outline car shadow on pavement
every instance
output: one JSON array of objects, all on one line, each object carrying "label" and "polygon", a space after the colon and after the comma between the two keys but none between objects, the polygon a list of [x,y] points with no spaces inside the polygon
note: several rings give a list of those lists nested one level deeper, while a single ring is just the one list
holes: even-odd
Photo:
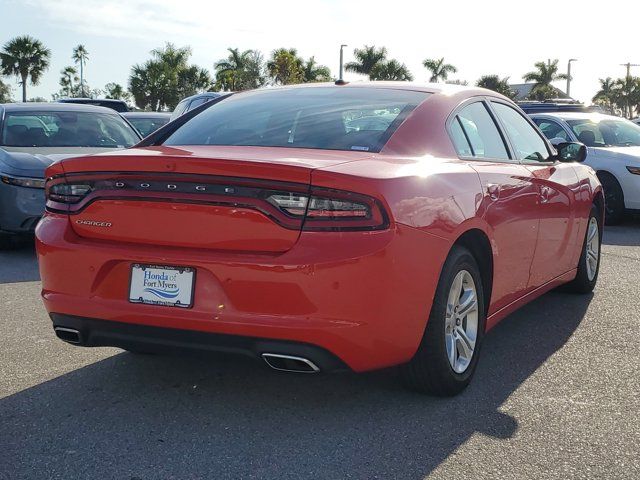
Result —
[{"label": "car shadow on pavement", "polygon": [[471,386],[463,394],[451,399],[433,398],[404,390],[393,369],[369,374],[300,375],[275,373],[248,359],[227,357],[204,359],[145,356],[120,353],[0,400],[0,464],[10,478],[108,478],[131,479],[200,478],[284,478],[307,479],[370,478],[423,479],[474,434],[507,440],[519,429],[518,421],[500,409],[509,396],[569,340],[584,316],[592,296],[576,296],[553,292],[541,298],[506,319],[487,336],[477,374]]},{"label": "car shadow on pavement", "polygon": [[11,283],[34,281],[40,280],[37,259],[35,253],[34,241],[24,241],[10,249],[0,250],[0,284]]},{"label": "car shadow on pavement", "polygon": [[640,214],[626,218],[624,222],[618,225],[605,227],[603,238],[603,244],[617,246],[640,246]]}]

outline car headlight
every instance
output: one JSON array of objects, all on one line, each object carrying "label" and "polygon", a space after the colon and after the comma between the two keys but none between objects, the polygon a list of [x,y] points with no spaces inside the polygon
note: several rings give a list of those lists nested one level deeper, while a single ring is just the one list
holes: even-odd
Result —
[{"label": "car headlight", "polygon": [[630,166],[628,166],[626,167],[629,172],[633,174],[640,175],[640,167]]},{"label": "car headlight", "polygon": [[45,180],[36,178],[24,177],[19,177],[4,175],[0,175],[0,181],[5,184],[23,187],[29,188],[33,188],[44,189],[45,185]]}]

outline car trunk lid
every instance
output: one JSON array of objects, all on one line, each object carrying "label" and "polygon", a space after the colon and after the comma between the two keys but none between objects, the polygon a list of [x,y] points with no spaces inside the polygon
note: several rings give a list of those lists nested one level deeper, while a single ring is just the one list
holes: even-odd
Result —
[{"label": "car trunk lid", "polygon": [[90,193],[68,207],[72,227],[79,236],[98,240],[192,248],[203,248],[247,252],[281,253],[288,250],[297,242],[303,218],[283,212],[273,200],[291,199],[292,205],[308,192],[313,169],[366,158],[366,154],[358,152],[342,152],[300,149],[251,147],[151,147],[89,157],[68,159],[63,162],[65,183],[77,185],[91,185]]}]

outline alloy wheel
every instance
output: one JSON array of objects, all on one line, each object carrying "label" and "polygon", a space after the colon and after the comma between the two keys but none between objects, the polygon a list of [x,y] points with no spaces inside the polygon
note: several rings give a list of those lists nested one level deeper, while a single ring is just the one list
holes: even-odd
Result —
[{"label": "alloy wheel", "polygon": [[471,363],[475,349],[478,330],[478,302],[476,285],[471,274],[466,270],[461,270],[456,275],[451,285],[448,297],[445,324],[445,340],[448,359],[452,369],[457,373],[464,373]]},{"label": "alloy wheel", "polygon": [[599,228],[597,218],[591,217],[588,226],[586,243],[585,247],[587,275],[589,281],[593,281],[597,272],[600,250]]}]

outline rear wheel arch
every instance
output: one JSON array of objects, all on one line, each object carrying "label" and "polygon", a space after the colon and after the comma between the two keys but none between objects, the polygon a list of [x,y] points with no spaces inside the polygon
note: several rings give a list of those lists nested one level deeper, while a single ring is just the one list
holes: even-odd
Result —
[{"label": "rear wheel arch", "polygon": [[493,279],[493,252],[490,241],[486,233],[477,227],[466,231],[459,236],[452,246],[461,246],[469,250],[477,262],[482,280],[485,314],[488,314],[492,291]]}]

